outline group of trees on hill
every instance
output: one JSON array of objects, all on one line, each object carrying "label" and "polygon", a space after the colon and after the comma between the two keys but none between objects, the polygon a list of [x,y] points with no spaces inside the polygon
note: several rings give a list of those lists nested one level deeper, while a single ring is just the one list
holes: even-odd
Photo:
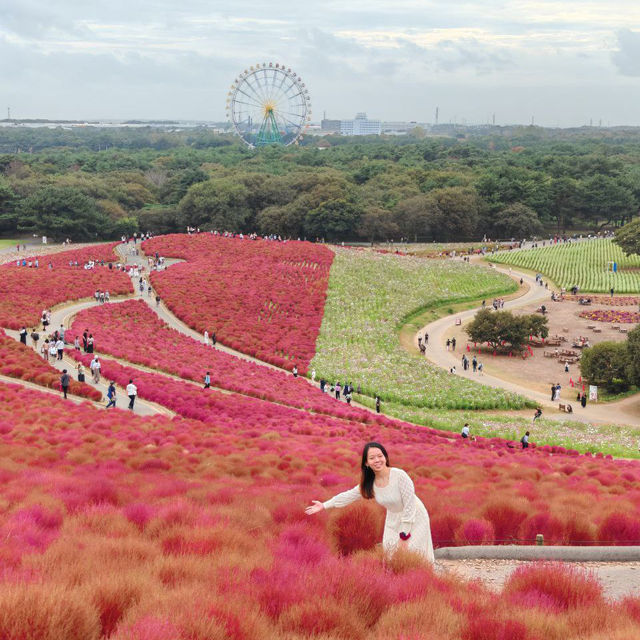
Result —
[{"label": "group of trees on hill", "polygon": [[475,240],[487,236],[494,238],[520,238],[577,228],[597,230],[605,226],[620,226],[633,219],[640,202],[640,140],[576,139],[559,142],[542,137],[457,139],[453,138],[331,139],[334,147],[318,150],[311,137],[299,148],[266,148],[252,152],[230,138],[203,131],[175,132],[140,129],[91,130],[4,129],[0,132],[0,183],[0,233],[31,232],[79,240],[112,237],[135,231],[169,232],[190,227],[334,240],[382,240],[403,238],[425,241]]},{"label": "group of trees on hill", "polygon": [[640,387],[640,326],[630,331],[625,342],[605,341],[584,350],[580,362],[581,375],[591,384],[601,386],[612,392],[624,391],[633,386]]}]

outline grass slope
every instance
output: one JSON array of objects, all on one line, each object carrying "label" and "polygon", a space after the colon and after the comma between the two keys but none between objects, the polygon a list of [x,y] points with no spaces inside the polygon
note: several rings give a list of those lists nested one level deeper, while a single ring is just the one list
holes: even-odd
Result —
[{"label": "grass slope", "polygon": [[[637,293],[640,289],[640,256],[625,256],[621,249],[609,239],[598,239],[574,243],[551,245],[534,249],[523,249],[500,253],[487,257],[492,262],[512,265],[541,273],[552,280],[559,286],[568,289],[575,285],[585,292],[600,293],[609,291],[613,286],[616,293]],[[618,273],[614,274],[607,271],[609,262],[616,262],[618,266]]]},{"label": "grass slope", "polygon": [[325,313],[312,365],[316,370],[318,378],[323,377],[330,381],[350,382],[356,387],[360,385],[364,394],[372,396],[378,393],[384,400],[415,407],[439,407],[452,409],[483,408],[521,408],[527,404],[524,399],[504,391],[482,386],[450,375],[419,356],[407,353],[400,344],[398,334],[399,327],[418,311],[467,299],[496,296],[512,291],[516,287],[507,276],[463,263],[437,262],[411,257],[390,255],[365,251],[337,249],[331,271]]}]

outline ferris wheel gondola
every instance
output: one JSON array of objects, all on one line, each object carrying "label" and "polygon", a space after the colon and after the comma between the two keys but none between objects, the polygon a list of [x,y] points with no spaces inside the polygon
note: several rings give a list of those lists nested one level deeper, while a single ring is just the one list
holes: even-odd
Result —
[{"label": "ferris wheel gondola", "polygon": [[311,119],[311,103],[308,89],[300,77],[290,69],[278,63],[269,62],[250,67],[241,73],[234,81],[227,96],[227,116],[237,133],[250,148],[274,144],[287,146],[298,142]]}]

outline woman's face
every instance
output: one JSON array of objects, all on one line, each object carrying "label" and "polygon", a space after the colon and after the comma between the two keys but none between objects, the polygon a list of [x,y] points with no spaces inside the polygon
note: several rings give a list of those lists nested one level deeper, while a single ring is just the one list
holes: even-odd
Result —
[{"label": "woman's face", "polygon": [[375,472],[381,471],[386,465],[386,461],[385,457],[383,453],[379,448],[375,447],[371,447],[367,453],[367,465]]}]

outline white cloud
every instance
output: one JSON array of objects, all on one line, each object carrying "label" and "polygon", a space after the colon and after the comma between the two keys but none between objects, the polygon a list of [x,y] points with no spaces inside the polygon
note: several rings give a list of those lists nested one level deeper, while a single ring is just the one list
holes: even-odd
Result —
[{"label": "white cloud", "polygon": [[220,0],[140,0],[84,1],[0,0],[0,103],[10,104],[15,116],[72,117],[154,117],[223,119],[227,87],[239,71],[260,61],[280,61],[296,69],[307,81],[317,113],[325,108],[336,117],[347,117],[358,109],[386,119],[429,119],[437,103],[445,117],[482,123],[493,110],[501,113],[500,121],[527,122],[535,107],[537,122],[551,124],[583,124],[591,117],[615,123],[637,123],[638,116],[615,96],[627,95],[626,104],[640,97],[634,78],[640,75],[640,33],[628,30],[628,24],[640,24],[640,4],[635,0],[590,1],[580,0],[483,0],[452,2],[441,0],[365,0],[337,1],[249,0],[231,5]]}]

